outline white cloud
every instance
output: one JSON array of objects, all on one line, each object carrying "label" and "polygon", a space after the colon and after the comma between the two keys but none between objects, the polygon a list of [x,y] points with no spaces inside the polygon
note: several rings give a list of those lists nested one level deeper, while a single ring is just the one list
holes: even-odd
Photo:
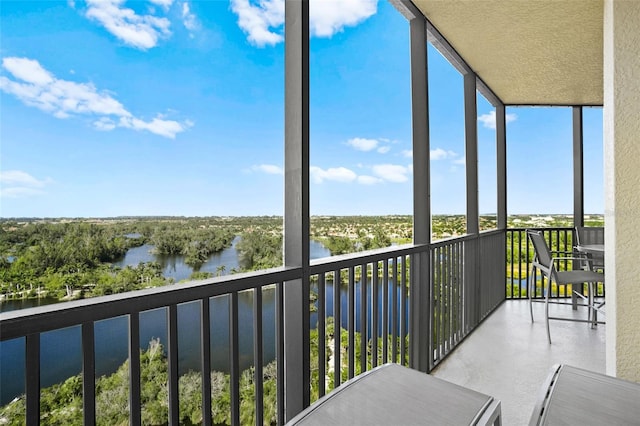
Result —
[{"label": "white cloud", "polygon": [[361,175],[357,177],[357,182],[361,184],[367,185],[371,185],[382,182],[382,179],[373,176],[365,175]]},{"label": "white cloud", "polygon": [[121,127],[137,130],[145,130],[158,135],[173,139],[179,133],[193,126],[193,123],[189,122],[181,123],[171,120],[165,120],[158,116],[150,121],[146,122],[140,119],[133,117],[128,116],[120,118],[118,125]]},{"label": "white cloud", "polygon": [[254,171],[261,172],[269,174],[283,175],[284,173],[283,169],[281,167],[274,165],[266,164],[262,164],[260,165],[255,165],[251,167],[251,170]]},{"label": "white cloud", "polygon": [[310,31],[312,35],[323,37],[330,37],[337,33],[342,31],[344,27],[350,26],[354,26],[365,20],[377,12],[377,0],[310,0],[309,4],[310,26]]},{"label": "white cloud", "polygon": [[352,182],[357,179],[357,174],[351,170],[344,167],[330,168],[325,170],[321,168],[314,166],[310,166],[310,172],[311,180],[315,183],[322,183],[325,181]]},{"label": "white cloud", "polygon": [[375,165],[372,168],[373,173],[377,176],[387,181],[398,183],[404,182],[408,180],[408,176],[411,172],[410,167],[406,167],[401,165],[385,164]]},{"label": "white cloud", "polygon": [[458,157],[458,154],[453,151],[449,150],[445,150],[441,148],[437,148],[430,151],[430,159],[432,160],[436,160],[453,159]]},{"label": "white cloud", "polygon": [[[249,42],[258,46],[275,45],[283,40],[284,8],[284,0],[235,0],[231,0],[231,10],[238,15],[238,25],[247,34]],[[348,26],[355,26],[377,12],[377,0],[310,0],[309,7],[310,31],[312,36],[325,37],[330,37],[339,32]]]},{"label": "white cloud", "polygon": [[257,5],[252,4],[250,0],[231,0],[231,9],[238,17],[238,25],[247,34],[249,42],[260,47],[267,45],[275,45],[283,40],[282,28],[284,21],[284,0],[260,0]]},{"label": "white cloud", "polygon": [[[186,29],[190,31],[195,31],[199,29],[200,25],[195,15],[191,12],[190,8],[189,3],[185,2],[182,5],[182,15],[183,23]],[[191,34],[192,38],[194,36]]]},{"label": "white cloud", "polygon": [[381,146],[380,143],[383,142],[390,143],[389,139],[379,139],[357,138],[352,138],[348,140],[345,144],[357,150],[366,152],[374,150],[381,154],[387,153],[391,150],[391,146],[385,145]]},{"label": "white cloud", "polygon": [[[151,15],[138,15],[134,10],[123,7],[124,0],[86,0],[88,7],[86,14],[87,17],[100,23],[106,30],[125,43],[133,47],[144,50],[155,47],[159,39],[170,36],[170,22],[167,18],[163,18]],[[168,0],[155,0],[152,2],[167,8],[173,2]]]},{"label": "white cloud", "polygon": [[154,4],[162,7],[163,9],[168,10],[173,3],[174,0],[149,0],[150,2]]},{"label": "white cloud", "polygon": [[355,182],[364,185],[372,185],[386,182],[401,183],[408,181],[409,177],[412,173],[412,165],[406,166],[390,164],[382,164],[369,167],[373,175],[365,174],[359,175],[352,170],[344,167],[338,167],[325,169],[315,166],[310,166],[310,176],[312,183],[321,184],[327,181],[331,181],[347,183]]},{"label": "white cloud", "polygon": [[145,130],[164,137],[173,138],[193,125],[191,121],[179,122],[165,119],[160,115],[148,122],[134,116],[117,100],[105,91],[99,91],[92,83],[78,83],[71,81],[59,79],[40,65],[38,61],[27,58],[5,57],[2,61],[2,65],[15,79],[10,79],[5,76],[0,76],[0,90],[13,95],[27,105],[37,108],[61,119],[81,115],[91,116],[95,118],[93,124],[96,129],[105,131],[112,130],[116,127],[122,127],[137,130]]},{"label": "white cloud", "polygon": [[[496,113],[494,109],[488,113],[483,114],[478,117],[478,121],[482,122],[483,126],[490,129],[496,129]],[[514,121],[518,118],[516,114],[510,114],[505,114],[505,119],[506,123]]]},{"label": "white cloud", "polygon": [[15,198],[23,197],[33,195],[37,195],[43,193],[42,189],[53,182],[52,179],[48,178],[42,180],[38,179],[23,171],[16,170],[0,171],[0,194],[2,197]]},{"label": "white cloud", "polygon": [[413,154],[413,151],[411,150],[404,150],[401,152],[403,156],[408,158],[412,158]]},{"label": "white cloud", "polygon": [[370,151],[374,149],[378,146],[378,140],[374,139],[358,138],[352,138],[347,141],[346,144],[352,147],[357,150],[362,151]]},{"label": "white cloud", "polygon": [[46,85],[53,82],[53,76],[40,65],[37,61],[20,58],[14,58],[11,57],[3,59],[3,67],[17,78],[29,83],[36,85]]},{"label": "white cloud", "polygon": [[115,129],[116,125],[116,123],[111,119],[107,117],[102,117],[93,123],[94,127],[98,130],[105,131],[109,131]]}]

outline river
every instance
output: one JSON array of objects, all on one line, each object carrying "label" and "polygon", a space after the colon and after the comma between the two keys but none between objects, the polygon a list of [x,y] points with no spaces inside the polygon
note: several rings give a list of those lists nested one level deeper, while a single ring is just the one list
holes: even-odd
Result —
[{"label": "river", "polygon": [[[135,266],[142,262],[156,262],[160,264],[163,270],[163,275],[167,278],[172,278],[177,282],[188,279],[193,272],[193,268],[185,263],[185,259],[183,255],[157,255],[152,253],[153,245],[146,244],[141,246],[129,249],[122,259],[114,263],[115,266],[123,267],[130,266]],[[198,270],[202,272],[212,272],[214,276],[231,274],[232,269],[239,269],[239,262],[236,247],[239,237],[236,237],[233,241],[231,246],[218,253],[213,254]],[[331,256],[330,252],[321,242],[310,240],[310,259],[316,259]]]}]

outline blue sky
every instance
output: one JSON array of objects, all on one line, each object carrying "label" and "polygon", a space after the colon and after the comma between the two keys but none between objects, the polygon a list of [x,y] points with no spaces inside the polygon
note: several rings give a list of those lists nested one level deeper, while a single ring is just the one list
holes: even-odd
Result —
[{"label": "blue sky", "polygon": [[[0,216],[5,217],[102,217],[129,215],[281,215],[283,210],[284,57],[282,0],[243,0],[219,1],[157,0],[1,1],[0,21]],[[411,110],[407,21],[385,0],[311,0],[311,214],[412,214]],[[572,209],[571,182],[571,110],[566,108],[508,108],[509,213],[570,213]],[[462,77],[430,46],[430,80],[432,197],[434,213],[465,213]],[[495,109],[479,95],[478,109],[480,212],[495,213]],[[602,129],[600,108],[585,111],[586,212],[602,213]]]}]

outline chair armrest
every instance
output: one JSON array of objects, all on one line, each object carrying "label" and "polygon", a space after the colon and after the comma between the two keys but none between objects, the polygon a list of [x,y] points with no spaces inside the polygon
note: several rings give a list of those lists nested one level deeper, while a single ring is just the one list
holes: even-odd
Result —
[{"label": "chair armrest", "polygon": [[553,255],[553,254],[557,254],[570,255],[573,257],[577,257],[576,256],[580,257],[583,261],[587,256],[588,258],[587,253],[579,251],[575,250],[577,251],[553,251],[549,252]]},{"label": "chair armrest", "polygon": [[552,258],[552,262],[554,262],[558,260],[570,260],[585,261],[586,259],[585,257],[581,257],[571,256],[569,257],[554,257]]}]

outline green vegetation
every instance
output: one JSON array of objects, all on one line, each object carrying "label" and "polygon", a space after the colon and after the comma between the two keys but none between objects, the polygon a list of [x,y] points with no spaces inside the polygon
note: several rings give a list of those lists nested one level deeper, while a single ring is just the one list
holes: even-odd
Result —
[{"label": "green vegetation", "polygon": [[[528,266],[534,256],[534,251],[524,231],[527,228],[543,229],[548,228],[573,228],[573,215],[519,215],[509,217],[508,228],[523,230],[519,232],[512,232],[507,234],[506,254],[507,258],[506,270],[507,284],[507,298],[527,297],[526,288],[521,285],[520,281],[526,279],[529,270]],[[570,252],[573,250],[572,231],[565,232],[550,232],[548,241],[551,251],[566,251]],[[585,226],[604,226],[604,217],[600,215],[590,215],[585,217]],[[558,288],[554,285],[551,292],[560,296],[571,294],[571,285]],[[542,296],[542,283],[539,275],[537,283],[537,296]],[[570,261],[566,261],[560,265],[561,270],[573,269]]]},{"label": "green vegetation", "polygon": [[[152,340],[147,350],[142,350],[140,355],[141,411],[142,425],[168,425],[168,368],[166,355],[163,347],[158,340]],[[42,425],[63,425],[82,424],[82,374],[77,374],[60,383],[41,390],[40,420]],[[129,424],[129,361],[127,360],[113,374],[97,378],[95,386],[96,394],[96,424],[107,426]],[[202,423],[202,373],[195,371],[190,371],[179,377],[179,407],[180,425],[194,425]],[[211,413],[214,424],[231,424],[230,385],[230,375],[213,370],[210,375],[211,385]],[[277,421],[277,374],[275,360],[262,368],[264,423],[274,425]],[[239,386],[240,400],[240,420],[243,425],[255,424],[255,369],[251,367],[241,373]],[[333,318],[327,319],[325,339],[325,368],[326,376],[322,378],[328,392],[335,387],[333,368],[333,344],[335,336]],[[0,409],[0,424],[16,426],[25,424],[25,397],[22,395]],[[311,400],[316,401],[319,395],[318,356],[319,332],[315,329],[310,331],[311,353]],[[342,383],[348,379],[348,331],[341,328],[340,378]],[[355,375],[362,371],[359,361],[361,351],[360,333],[355,332]],[[370,339],[367,348],[367,370],[372,367],[372,343]],[[378,338],[378,364],[382,363],[382,339]],[[387,344],[391,349],[391,336]]]},{"label": "green vegetation", "polygon": [[46,296],[64,300],[124,292],[144,288],[172,284],[172,280],[164,278],[158,263],[142,263],[134,267],[117,268],[112,263],[123,257],[128,249],[146,244],[152,244],[157,254],[180,254],[185,256],[185,262],[196,270],[195,279],[207,278],[208,274],[198,274],[199,267],[214,253],[229,247],[242,226],[241,221],[230,221],[224,218],[203,219],[199,218],[124,219],[30,220],[21,221],[9,220],[0,220],[0,294],[3,299],[38,297]]},{"label": "green vegetation", "polygon": [[[200,266],[213,254],[230,246],[235,237],[240,236],[237,246],[240,268],[228,271],[222,265],[215,275],[282,266],[282,218],[277,216],[259,217],[210,217],[206,218],[162,217],[147,218],[0,220],[0,299],[40,297],[47,296],[63,300],[118,293],[143,288],[173,284],[172,280],[163,277],[159,264],[147,263],[119,268],[113,266],[113,262],[121,258],[130,248],[148,244],[153,245],[155,253],[164,255],[179,254],[185,256],[185,262],[195,270],[191,279],[206,279],[214,274],[199,271]],[[310,238],[320,242],[334,255],[349,253],[412,242],[413,216],[314,216],[311,221]],[[517,234],[508,234],[507,249],[507,281],[524,279],[532,251],[526,252],[526,239]],[[508,228],[572,227],[572,215],[517,215],[508,218]],[[466,218],[462,215],[434,215],[432,219],[433,240],[464,235],[466,228]],[[480,216],[481,230],[495,229],[496,216]],[[600,214],[585,217],[586,226],[602,226],[604,220]],[[561,234],[561,241],[552,241],[552,249],[572,246]],[[506,287],[508,296],[523,291],[517,283]]]},{"label": "green vegetation", "polygon": [[[141,351],[140,361],[141,371],[141,415],[142,425],[168,425],[168,378],[167,361],[164,349],[158,340],[152,340],[147,350]],[[127,359],[112,375],[100,377],[96,381],[96,424],[108,426],[129,424],[129,363]],[[63,425],[82,424],[82,374],[70,377],[62,383],[41,390],[41,400],[40,417],[42,425]],[[201,392],[202,376],[199,372],[190,371],[179,378],[179,401],[180,425],[194,425],[202,423],[202,396]],[[229,375],[221,372],[213,371],[210,376],[211,383],[212,417],[215,424],[231,424],[230,416]],[[240,381],[241,407],[241,424],[254,424],[254,369],[250,368],[242,373]],[[265,403],[265,420],[270,424],[276,424],[276,372],[275,361],[264,367],[263,372]],[[10,425],[25,425],[25,400],[23,395],[0,409],[0,423]]]}]

